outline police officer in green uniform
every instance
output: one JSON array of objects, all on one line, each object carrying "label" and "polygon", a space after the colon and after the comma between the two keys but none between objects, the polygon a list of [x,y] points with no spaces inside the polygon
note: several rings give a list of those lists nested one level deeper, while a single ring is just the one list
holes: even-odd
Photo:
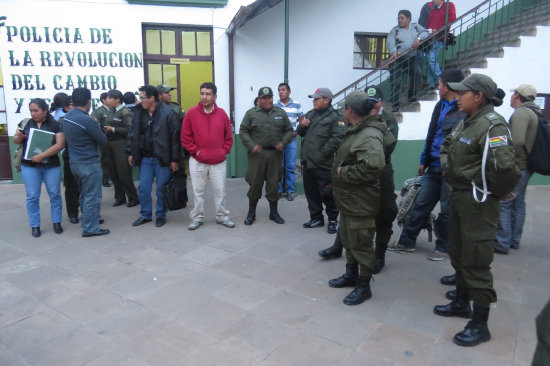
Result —
[{"label": "police officer in green uniform", "polygon": [[109,90],[106,102],[110,109],[103,126],[103,130],[107,137],[107,146],[105,150],[107,154],[108,160],[109,174],[114,185],[115,197],[115,201],[112,207],[116,207],[126,203],[126,196],[128,199],[127,207],[133,207],[139,204],[139,198],[133,181],[132,170],[128,163],[128,157],[125,151],[127,140],[126,140],[132,121],[133,114],[125,106],[123,102],[123,94],[117,90]]},{"label": "police officer in green uniform", "polygon": [[[110,110],[106,105],[106,99],[108,94],[108,92],[101,93],[100,98],[102,105],[98,107],[89,115],[93,118],[103,127],[105,123],[105,120]],[[110,187],[109,181],[108,164],[107,154],[105,151],[107,145],[100,145],[101,158],[102,178],[102,185],[105,187]]]},{"label": "police officer in green uniform", "polygon": [[338,211],[334,203],[330,170],[332,166],[334,154],[340,145],[346,129],[343,119],[331,105],[333,97],[332,92],[327,88],[319,88],[308,97],[313,98],[313,110],[308,111],[297,127],[296,133],[302,137],[301,156],[301,162],[303,166],[303,183],[311,220],[303,224],[303,228],[312,228],[324,226],[323,209],[323,203],[328,219],[327,233],[333,234],[337,232],[338,224]]},{"label": "police officer in green uniform", "polygon": [[268,87],[261,87],[258,92],[258,106],[254,107],[247,111],[240,125],[239,135],[243,144],[248,149],[248,169],[245,178],[250,187],[247,195],[249,199],[249,208],[247,216],[244,222],[245,225],[252,225],[255,220],[257,203],[261,196],[264,180],[266,184],[266,197],[269,201],[270,209],[269,218],[279,224],[283,224],[284,220],[280,216],[277,209],[278,193],[278,184],[282,177],[282,168],[281,164],[284,147],[293,140],[293,128],[284,110],[278,107],[273,106],[273,90]]},{"label": "police officer in green uniform", "polygon": [[[463,346],[474,346],[491,338],[487,324],[490,306],[497,298],[493,285],[493,279],[490,268],[493,258],[493,248],[499,216],[499,199],[506,199],[512,191],[521,174],[514,161],[514,153],[508,125],[504,118],[494,111],[494,106],[500,106],[505,94],[490,77],[480,74],[473,74],[459,83],[448,83],[449,89],[457,92],[457,102],[461,111],[467,114],[443,142],[440,154],[440,159],[444,176],[450,187],[450,225],[448,253],[453,267],[456,272],[456,299],[446,305],[434,306],[434,313],[443,316],[457,316],[471,319],[463,330],[454,336],[454,343]],[[469,301],[470,297],[473,301],[473,314]]]},{"label": "police officer in green uniform", "polygon": [[337,288],[355,286],[354,290],[344,298],[343,302],[347,305],[358,305],[371,297],[370,282],[375,263],[375,255],[373,245],[373,239],[375,231],[375,218],[380,208],[380,191],[379,178],[385,166],[385,159],[383,145],[384,134],[388,129],[380,114],[369,115],[375,104],[364,91],[354,91],[345,99],[344,116],[350,125],[336,154],[331,172],[334,198],[340,213],[340,222],[339,233],[343,244],[346,249],[346,273],[338,278],[329,281],[329,286]]}]

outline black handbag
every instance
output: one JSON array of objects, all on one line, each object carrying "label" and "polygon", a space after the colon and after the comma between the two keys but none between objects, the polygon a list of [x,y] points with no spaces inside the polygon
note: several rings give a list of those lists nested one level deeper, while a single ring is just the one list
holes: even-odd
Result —
[{"label": "black handbag", "polygon": [[185,208],[188,200],[187,189],[187,176],[184,174],[180,175],[181,173],[175,176],[172,172],[169,179],[163,184],[162,189],[164,197],[164,203],[168,210],[178,210],[182,208]]}]

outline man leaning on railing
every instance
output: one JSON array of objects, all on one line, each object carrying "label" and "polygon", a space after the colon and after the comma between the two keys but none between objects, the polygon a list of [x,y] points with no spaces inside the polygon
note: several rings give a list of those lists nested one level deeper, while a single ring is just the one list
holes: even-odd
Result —
[{"label": "man leaning on railing", "polygon": [[[398,112],[400,102],[399,100],[401,87],[402,77],[404,73],[409,73],[408,102],[416,101],[415,92],[420,89],[421,75],[416,62],[416,51],[421,41],[429,35],[425,28],[415,23],[411,23],[411,14],[409,10],[400,10],[398,13],[398,25],[389,32],[387,39],[387,48],[390,54],[390,61],[399,58],[389,64],[391,88],[391,94],[390,98],[392,105],[392,112]],[[411,48],[415,48],[402,57],[397,58]]]}]

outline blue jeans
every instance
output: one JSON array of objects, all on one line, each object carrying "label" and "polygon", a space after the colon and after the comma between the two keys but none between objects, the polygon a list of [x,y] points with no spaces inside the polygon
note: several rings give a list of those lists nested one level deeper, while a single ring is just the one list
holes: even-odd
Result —
[{"label": "blue jeans", "polygon": [[284,149],[283,172],[283,176],[280,182],[278,191],[281,192],[285,191],[284,188],[284,184],[286,181],[286,192],[295,192],[295,169],[297,153],[297,145],[295,137]]},{"label": "blue jeans", "polygon": [[515,249],[519,248],[521,238],[526,214],[526,209],[525,198],[527,185],[532,173],[528,170],[522,170],[521,178],[513,189],[514,197],[506,201],[500,201],[500,210],[499,223],[496,235],[497,240],[496,245],[502,249],[507,250],[511,247]]},{"label": "blue jeans", "polygon": [[71,170],[77,182],[79,188],[80,194],[79,200],[82,213],[82,220],[81,227],[83,233],[95,233],[99,231],[99,225],[100,209],[102,197],[102,171],[100,163],[82,163],[70,162]]},{"label": "blue jeans", "polygon": [[420,232],[423,228],[431,212],[439,200],[440,206],[440,212],[434,224],[434,232],[436,236],[435,249],[442,252],[447,252],[447,246],[449,239],[449,187],[442,175],[441,167],[429,167],[422,177],[422,184],[414,205],[412,209],[409,213],[410,217],[400,236],[399,243],[409,248],[414,248],[416,245],[416,239]]},{"label": "blue jeans", "polygon": [[165,218],[166,216],[167,209],[164,205],[162,187],[165,182],[169,179],[170,173],[170,168],[167,166],[161,166],[157,158],[152,158],[144,157],[141,163],[139,173],[140,180],[139,183],[138,192],[141,205],[140,214],[142,218],[150,220],[152,219],[152,199],[151,195],[153,180],[156,179],[156,218]]},{"label": "blue jeans", "polygon": [[22,165],[21,170],[22,178],[25,186],[26,194],[26,205],[30,227],[40,227],[40,210],[39,203],[41,191],[42,181],[44,181],[50,199],[52,223],[60,223],[62,220],[62,201],[60,188],[61,180],[61,166],[47,167],[33,167]]},{"label": "blue jeans", "polygon": [[443,41],[435,41],[430,48],[424,51],[419,51],[419,54],[417,56],[418,67],[423,71],[426,60],[428,64],[427,69],[427,84],[433,87],[437,86],[441,72],[441,68],[437,60],[438,53],[440,52],[443,47]]}]

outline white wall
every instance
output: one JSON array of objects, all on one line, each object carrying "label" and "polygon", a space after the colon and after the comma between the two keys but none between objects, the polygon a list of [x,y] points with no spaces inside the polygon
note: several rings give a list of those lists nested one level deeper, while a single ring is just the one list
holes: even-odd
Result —
[{"label": "white wall", "polygon": [[[217,9],[137,5],[131,5],[122,0],[69,1],[39,0],[0,0],[1,15],[7,16],[6,25],[0,28],[0,58],[3,77],[9,134],[13,135],[17,123],[22,119],[29,116],[28,107],[29,100],[38,97],[51,99],[56,92],[63,91],[70,94],[71,90],[55,90],[53,83],[54,75],[60,75],[62,80],[66,82],[68,75],[112,75],[116,77],[118,89],[124,92],[130,90],[136,91],[144,82],[144,73],[142,68],[111,68],[68,66],[65,59],[63,67],[41,67],[40,51],[74,52],[125,52],[143,54],[141,23],[153,23],[187,25],[209,25],[214,27],[214,52],[215,80],[220,86],[220,105],[228,111],[228,89],[227,42],[224,31],[241,5],[248,5],[253,0],[230,0],[225,8]],[[45,27],[49,27],[50,35],[55,27],[68,28],[72,38],[77,27],[82,35],[82,42],[72,43],[45,42]],[[8,26],[14,26],[19,31],[24,26],[35,27],[43,42],[24,42],[20,36],[8,40]],[[14,89],[12,85],[12,75],[32,75],[31,79],[35,82],[37,74],[45,90],[36,90],[36,83],[33,90]],[[90,28],[102,28],[111,29],[109,34],[112,44],[90,43]],[[23,58],[26,50],[33,63],[23,67]],[[9,52],[10,50],[21,65],[15,66],[10,63]],[[92,91],[94,99],[110,88]],[[22,100],[19,112],[16,100]],[[197,102],[199,94],[197,90]]]},{"label": "white wall", "polygon": [[[424,1],[395,0],[390,3],[360,0],[335,1],[331,0],[302,0],[290,2],[290,31],[289,80],[292,90],[292,97],[299,100],[306,110],[313,106],[307,96],[319,87],[327,87],[336,92],[365,74],[370,70],[353,70],[353,57],[354,32],[387,32],[397,24],[397,12],[401,9],[409,9],[413,17],[413,22],[417,20]],[[250,107],[259,87],[266,85],[275,89],[284,77],[284,2],[281,3],[250,21],[240,28],[235,37],[235,59],[236,109],[235,117],[237,128],[246,110]],[[480,0],[455,1],[458,16],[479,4]]]}]

